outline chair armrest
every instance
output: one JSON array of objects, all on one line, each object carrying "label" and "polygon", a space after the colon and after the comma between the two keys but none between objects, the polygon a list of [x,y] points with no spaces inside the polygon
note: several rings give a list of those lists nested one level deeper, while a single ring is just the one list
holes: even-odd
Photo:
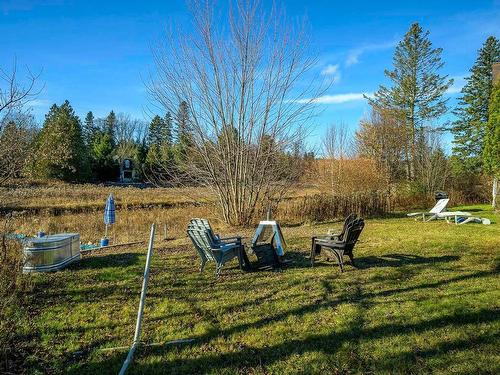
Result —
[{"label": "chair armrest", "polygon": [[413,213],[408,213],[407,216],[410,217],[421,215],[426,213],[420,212],[415,212]]},{"label": "chair armrest", "polygon": [[340,244],[344,244],[344,242],[339,240],[340,241],[335,240],[318,238],[316,236],[315,243],[327,246]]},{"label": "chair armrest", "polygon": [[241,242],[241,237],[239,236],[235,236],[233,237],[219,237],[219,240],[224,241],[232,240],[236,240]]},{"label": "chair armrest", "polygon": [[330,235],[340,235],[340,230],[339,232],[335,232],[333,231],[337,229],[335,229],[329,228],[327,234]]},{"label": "chair armrest", "polygon": [[345,249],[346,244],[343,242],[337,242],[332,241],[328,242],[315,242],[319,245],[325,248],[326,250],[331,249]]},{"label": "chair armrest", "polygon": [[318,235],[315,235],[311,236],[319,240],[326,240],[335,238],[339,238],[339,235],[341,234],[322,234]]},{"label": "chair armrest", "polygon": [[436,215],[436,213],[426,212],[417,212],[413,213],[408,213],[407,216],[410,217],[416,216],[420,216],[424,215],[425,216],[429,216]]},{"label": "chair armrest", "polygon": [[233,250],[241,247],[241,244],[237,243],[228,243],[226,244],[221,244],[219,248],[211,249],[214,251],[218,251],[225,252]]}]

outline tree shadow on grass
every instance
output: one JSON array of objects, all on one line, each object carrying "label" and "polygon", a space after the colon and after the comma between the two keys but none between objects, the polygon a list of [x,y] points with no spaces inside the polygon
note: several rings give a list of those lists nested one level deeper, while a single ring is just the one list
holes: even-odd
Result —
[{"label": "tree shadow on grass", "polygon": [[[478,311],[454,314],[425,320],[415,323],[388,323],[372,327],[364,327],[362,321],[354,320],[345,330],[320,334],[312,334],[304,338],[293,339],[262,347],[253,347],[240,343],[237,350],[221,353],[210,351],[193,358],[184,358],[192,349],[183,352],[182,348],[188,346],[193,348],[208,343],[213,336],[199,338],[191,344],[157,347],[143,347],[138,351],[129,373],[157,373],[166,368],[173,373],[187,374],[202,373],[214,373],[266,367],[288,359],[292,356],[299,356],[312,352],[321,352],[328,355],[335,354],[346,345],[357,347],[359,340],[367,341],[395,337],[409,332],[413,334],[424,333],[448,327],[464,327],[470,324],[490,323],[500,319],[500,312],[492,309],[483,309]],[[434,346],[413,352],[401,351],[383,359],[370,358],[360,363],[346,363],[350,367],[355,366],[359,370],[410,370],[414,365],[423,366],[422,361],[442,354],[443,350],[450,351],[466,350],[469,346],[470,340],[456,340],[444,338],[441,342]],[[127,353],[117,353],[113,355],[97,361],[91,361],[76,369],[67,373],[102,373],[102,369],[118,370]],[[479,345],[494,343],[499,334],[491,331],[471,340]],[[159,364],[140,360],[149,356],[167,356],[166,353],[176,353],[175,358]],[[218,331],[217,337],[229,337],[230,333],[223,329]]]},{"label": "tree shadow on grass", "polygon": [[[357,289],[344,290],[338,295],[332,295],[331,285],[325,284],[325,296],[308,303],[271,316],[263,316],[250,322],[244,322],[231,327],[221,326],[215,317],[206,316],[207,321],[215,320],[213,328],[195,337],[193,343],[165,347],[141,348],[132,367],[132,373],[160,372],[167,368],[174,373],[200,373],[232,371],[253,367],[268,366],[292,356],[314,351],[319,351],[329,354],[334,354],[346,344],[357,346],[360,341],[373,340],[400,335],[408,332],[419,333],[451,326],[462,326],[497,321],[500,317],[500,311],[485,309],[474,312],[463,312],[451,314],[415,323],[403,323],[393,324],[386,322],[382,325],[365,327],[362,319],[354,319],[346,329],[339,332],[329,332],[325,334],[317,334],[264,347],[251,347],[239,342],[237,350],[221,354],[215,351],[202,352],[195,358],[184,358],[198,347],[210,347],[210,342],[266,327],[294,316],[298,317],[313,313],[319,313],[324,309],[329,310],[344,302],[354,303],[362,309],[366,308],[374,297],[398,294],[420,289],[440,287],[450,283],[491,276],[495,271],[482,271],[431,283],[426,283],[406,288],[400,288],[372,293],[364,293]],[[78,365],[67,373],[102,373],[103,369],[116,373],[125,357],[125,352],[94,355],[79,359],[82,366]],[[418,357],[403,351],[393,354],[391,358],[386,358],[373,362],[374,368],[383,369],[395,365],[401,366],[402,360],[407,368],[426,357],[431,357],[439,354],[439,345],[435,348],[427,348],[418,352]],[[144,364],[140,359],[151,355],[175,358],[160,364]],[[442,347],[452,350],[456,346],[452,340],[442,341]],[[182,349],[187,346],[192,348],[183,353]],[[490,340],[491,336],[485,335],[484,340]],[[457,351],[463,347],[457,342]],[[198,311],[202,315],[206,315],[204,311]]]},{"label": "tree shadow on grass", "polygon": [[437,256],[424,257],[411,254],[393,253],[379,256],[368,256],[355,258],[354,268],[364,269],[380,267],[399,267],[411,265],[428,264],[442,263],[456,261],[461,257],[453,255]]},{"label": "tree shadow on grass", "polygon": [[82,258],[79,262],[76,262],[70,265],[68,268],[74,271],[90,269],[103,269],[109,267],[126,267],[135,265],[139,264],[140,253],[117,253],[115,254],[111,254],[95,256],[90,256]]}]

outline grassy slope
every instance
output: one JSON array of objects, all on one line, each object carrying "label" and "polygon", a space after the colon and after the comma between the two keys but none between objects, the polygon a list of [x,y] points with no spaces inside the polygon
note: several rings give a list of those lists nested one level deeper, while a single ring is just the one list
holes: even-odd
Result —
[{"label": "grassy slope", "polygon": [[[494,225],[451,226],[443,222],[418,223],[405,218],[368,221],[360,243],[355,250],[358,270],[347,265],[343,274],[333,265],[323,260],[311,269],[308,262],[309,236],[324,231],[328,226],[284,228],[289,247],[288,255],[296,262],[282,273],[258,272],[243,274],[232,266],[224,269],[222,277],[216,281],[211,266],[201,275],[196,271],[198,262],[192,247],[182,240],[169,243],[159,243],[154,257],[143,326],[143,340],[151,342],[162,342],[182,338],[195,338],[195,343],[143,348],[137,352],[129,373],[213,373],[222,374],[245,373],[430,373],[498,373],[500,369],[498,350],[500,327],[498,270],[499,266],[500,230],[499,217],[479,210],[478,215],[493,218]],[[33,325],[20,327],[19,341],[33,353],[29,365],[31,372],[47,370],[82,374],[117,373],[126,355],[126,350],[100,351],[101,348],[129,345],[132,338],[145,258],[145,248],[89,256],[63,272],[30,276],[35,282],[32,306]],[[459,209],[486,210],[486,205]]]}]

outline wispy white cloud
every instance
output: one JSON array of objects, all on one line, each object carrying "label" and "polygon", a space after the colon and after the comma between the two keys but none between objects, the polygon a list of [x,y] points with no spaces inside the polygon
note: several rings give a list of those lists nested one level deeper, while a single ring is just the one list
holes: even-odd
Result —
[{"label": "wispy white cloud", "polygon": [[446,92],[448,94],[455,94],[460,93],[466,82],[465,77],[465,76],[461,75],[463,76],[455,76],[451,77],[454,81],[453,85],[448,88]]},{"label": "wispy white cloud", "polygon": [[339,104],[356,101],[360,101],[365,100],[365,96],[372,97],[374,93],[347,93],[343,94],[325,95],[313,99],[309,98],[297,100],[298,103],[305,103],[312,102],[320,104]]},{"label": "wispy white cloud", "polygon": [[338,83],[339,82],[341,78],[340,65],[338,64],[329,64],[323,68],[320,74],[331,77],[334,83]]},{"label": "wispy white cloud", "polygon": [[361,46],[350,50],[347,54],[346,60],[345,61],[345,65],[349,67],[358,63],[360,58],[362,54],[367,53],[365,52],[380,51],[390,49],[396,46],[397,42],[395,39],[394,41],[379,43],[374,43]]},{"label": "wispy white cloud", "polygon": [[324,75],[331,75],[339,73],[339,66],[340,65],[336,64],[335,65],[329,64],[322,70],[321,74]]},{"label": "wispy white cloud", "polygon": [[50,105],[50,101],[46,99],[35,99],[30,101],[29,101],[28,105],[29,105],[32,107],[47,107]]}]

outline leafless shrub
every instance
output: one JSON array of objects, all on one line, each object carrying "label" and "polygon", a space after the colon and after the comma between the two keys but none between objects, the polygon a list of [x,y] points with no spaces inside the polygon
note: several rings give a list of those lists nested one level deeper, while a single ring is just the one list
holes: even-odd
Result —
[{"label": "leafless shrub", "polygon": [[297,169],[290,166],[284,155],[292,152],[294,143],[303,139],[302,124],[311,116],[315,100],[325,89],[307,80],[316,60],[311,57],[303,26],[290,27],[283,14],[275,9],[269,14],[264,13],[258,1],[242,1],[229,4],[228,14],[218,14],[209,1],[193,1],[191,5],[193,20],[192,32],[169,34],[153,51],[156,73],[151,77],[148,90],[153,101],[166,112],[175,113],[179,103],[186,101],[190,114],[189,126],[191,137],[182,176],[211,188],[217,195],[224,220],[230,224],[245,225],[251,221],[260,200],[279,196],[288,189]]},{"label": "leafless shrub", "polygon": [[344,218],[350,214],[355,213],[365,217],[378,217],[387,214],[391,211],[391,196],[386,192],[380,192],[374,191],[372,192],[341,194],[319,194],[298,198],[290,199],[283,201],[279,206],[275,216],[284,221],[309,222],[319,222]]},{"label": "leafless shrub", "polygon": [[11,229],[10,225],[11,221],[7,219],[4,220],[0,229],[0,372],[7,371],[14,373],[13,368],[15,368],[18,355],[18,349],[15,341],[16,327],[19,326],[18,319],[22,319],[24,315],[22,308],[22,293],[28,285],[26,280],[22,278],[22,272],[23,260],[20,243],[8,238],[7,235]]}]

